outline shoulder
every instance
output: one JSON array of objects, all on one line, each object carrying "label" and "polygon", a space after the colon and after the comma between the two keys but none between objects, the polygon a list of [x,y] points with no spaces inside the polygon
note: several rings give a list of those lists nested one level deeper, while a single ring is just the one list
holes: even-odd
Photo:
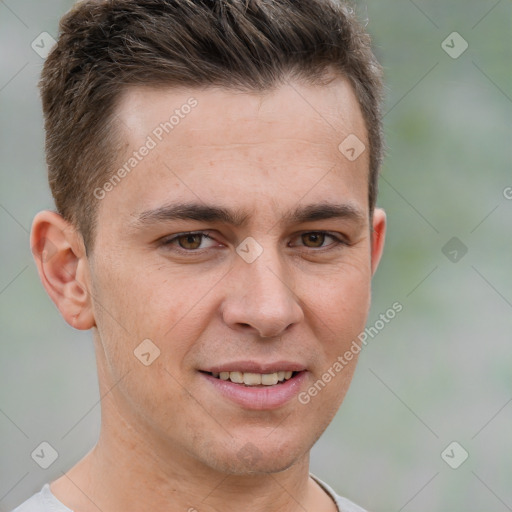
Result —
[{"label": "shoulder", "polygon": [[325,490],[325,492],[331,496],[337,506],[339,512],[367,512],[367,511],[351,501],[345,498],[338,495],[331,487],[321,480],[312,474],[309,475]]},{"label": "shoulder", "polygon": [[41,490],[16,508],[11,512],[73,512],[66,507],[54,497],[50,490],[49,484],[45,484]]}]

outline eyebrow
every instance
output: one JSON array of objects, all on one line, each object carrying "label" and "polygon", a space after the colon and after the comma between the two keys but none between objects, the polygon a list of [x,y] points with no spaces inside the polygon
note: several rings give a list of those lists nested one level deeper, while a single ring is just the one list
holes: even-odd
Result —
[{"label": "eyebrow", "polygon": [[[170,204],[154,209],[144,211],[136,216],[133,223],[137,227],[143,227],[148,225],[177,220],[192,220],[202,222],[214,222],[227,224],[236,227],[244,227],[250,218],[250,214],[241,210],[231,210],[221,206],[187,202]],[[282,217],[280,224],[298,224],[336,218],[343,219],[363,224],[367,217],[361,209],[351,204],[336,204],[324,202],[305,206],[299,206]]]}]

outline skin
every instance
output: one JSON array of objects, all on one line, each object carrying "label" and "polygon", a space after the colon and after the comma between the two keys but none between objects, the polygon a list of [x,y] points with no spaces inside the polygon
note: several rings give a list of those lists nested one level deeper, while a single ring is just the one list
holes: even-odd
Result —
[{"label": "skin", "polygon": [[[77,512],[155,510],[182,511],[335,511],[334,503],[309,476],[309,451],[332,419],[345,396],[356,365],[356,357],[305,406],[295,397],[274,410],[248,410],[223,397],[198,371],[212,365],[242,360],[300,362],[308,370],[300,391],[306,391],[346,351],[365,325],[370,303],[371,279],[383,251],[386,215],[380,208],[374,211],[371,226],[368,202],[368,150],[352,163],[337,148],[349,134],[354,134],[367,145],[367,135],[358,102],[348,81],[338,77],[328,85],[309,86],[293,82],[261,95],[210,88],[201,90],[130,88],[124,94],[117,110],[127,151],[118,158],[120,166],[172,112],[193,96],[199,104],[100,202],[94,250],[87,258],[80,233],[56,213],[45,211],[35,217],[31,238],[41,280],[66,321],[77,329],[93,329],[101,394],[102,423],[99,443],[77,465],[51,484],[51,491],[67,506]],[[236,227],[221,221],[171,220],[141,223],[141,214],[180,201],[214,205],[246,213],[246,224]],[[285,215],[294,209],[325,202],[349,206],[353,215],[297,223],[286,221]],[[135,348],[147,337],[160,349],[160,356],[147,367],[134,356]],[[238,245],[250,235],[264,250],[253,263],[248,263],[235,252]],[[206,231],[212,239],[183,238],[165,246],[161,239],[189,231]],[[301,236],[324,230],[346,242],[338,245],[331,236]]]}]

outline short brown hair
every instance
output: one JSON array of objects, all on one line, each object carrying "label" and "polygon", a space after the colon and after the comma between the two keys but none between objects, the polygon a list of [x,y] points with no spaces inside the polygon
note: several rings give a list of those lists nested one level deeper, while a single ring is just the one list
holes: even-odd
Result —
[{"label": "short brown hair", "polygon": [[369,195],[370,215],[375,205],[378,175],[383,151],[381,111],[381,69],[371,50],[370,38],[356,19],[353,9],[339,0],[81,0],[61,19],[59,41],[46,60],[40,83],[46,131],[46,149],[50,186],[58,212],[80,230],[87,249],[92,250],[98,202],[92,192],[113,174],[120,141],[116,139],[115,108],[123,90],[131,85],[200,87],[217,86],[248,92],[267,91],[292,78],[312,84],[320,83],[329,71],[349,78],[357,97],[366,123],[370,148]]}]

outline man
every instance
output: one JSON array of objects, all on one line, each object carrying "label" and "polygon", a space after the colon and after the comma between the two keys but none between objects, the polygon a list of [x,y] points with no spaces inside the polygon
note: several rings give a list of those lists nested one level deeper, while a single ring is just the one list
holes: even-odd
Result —
[{"label": "man", "polygon": [[84,0],[62,19],[59,41],[45,63],[41,83],[46,126],[49,179],[58,212],[43,211],[34,218],[31,241],[42,283],[64,318],[73,328],[93,330],[101,396],[102,422],[98,444],[70,470],[19,507],[16,512],[49,511],[104,512],[152,510],[181,511],[362,511],[309,473],[309,451],[337,412],[350,383],[360,348],[355,342],[365,325],[370,303],[370,285],[383,249],[386,214],[375,206],[378,172],[381,160],[380,69],[370,49],[369,39],[346,6],[331,0],[166,0]]}]

